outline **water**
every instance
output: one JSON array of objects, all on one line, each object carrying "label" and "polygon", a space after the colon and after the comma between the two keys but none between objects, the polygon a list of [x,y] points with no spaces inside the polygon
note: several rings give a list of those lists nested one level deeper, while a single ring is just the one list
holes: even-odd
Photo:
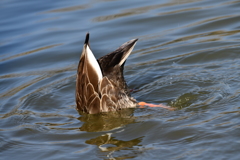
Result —
[{"label": "water", "polygon": [[[124,1],[111,0],[69,1],[60,0],[56,1],[36,1],[11,0],[0,2],[0,119],[0,159],[131,159],[228,159],[235,160],[239,159],[240,139],[240,69],[240,0],[178,0],[146,1],[142,0]],[[76,70],[85,36],[87,31],[91,34],[90,40],[93,53],[98,58],[112,51],[125,42],[134,38],[140,39],[125,65],[125,77],[130,88],[135,89],[132,95],[138,100],[157,104],[162,103],[176,108],[175,112],[159,108],[144,108],[124,110],[118,113],[110,113],[102,115],[79,115],[75,108],[75,84]]]}]

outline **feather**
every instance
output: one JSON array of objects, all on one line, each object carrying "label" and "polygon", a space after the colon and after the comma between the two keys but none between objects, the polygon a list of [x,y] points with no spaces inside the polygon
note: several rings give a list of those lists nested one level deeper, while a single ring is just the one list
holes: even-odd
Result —
[{"label": "feather", "polygon": [[101,112],[115,111],[117,107],[115,103],[107,96],[109,95],[104,94],[101,99]]},{"label": "feather", "polygon": [[96,96],[91,102],[88,107],[89,109],[88,113],[93,114],[101,113],[100,112],[100,107],[99,109],[100,104],[100,100],[99,97]]},{"label": "feather", "polygon": [[76,101],[77,107],[79,111],[84,112],[91,114],[96,114],[102,112],[116,111],[122,108],[127,108],[136,107],[137,104],[135,98],[129,97],[130,95],[128,92],[127,86],[123,76],[123,70],[124,64],[127,58],[130,54],[136,43],[137,39],[134,39],[123,44],[117,50],[102,57],[97,61],[92,52],[89,45],[89,33],[87,33],[85,41],[80,59],[78,66],[77,76],[76,83]]}]

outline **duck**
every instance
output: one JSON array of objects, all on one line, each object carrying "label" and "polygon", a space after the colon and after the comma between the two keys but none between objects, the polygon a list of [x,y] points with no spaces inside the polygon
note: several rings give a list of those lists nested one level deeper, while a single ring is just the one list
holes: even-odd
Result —
[{"label": "duck", "polygon": [[112,112],[120,110],[126,108],[134,108],[138,107],[143,108],[143,106],[155,107],[159,107],[166,108],[172,110],[170,107],[160,104],[157,105],[149,103],[143,102],[137,102],[137,100],[132,97],[129,90],[123,74],[125,62],[131,53],[138,40],[139,39],[133,39],[124,43],[114,51],[98,59],[96,59],[90,47],[89,40],[90,35],[91,34],[87,33],[85,39],[77,70],[76,85],[76,101],[77,109],[80,113],[95,114],[101,113]]},{"label": "duck", "polygon": [[77,110],[83,113],[96,114],[105,112],[116,111],[120,110],[124,108],[134,108],[138,106],[137,101],[131,95],[126,82],[123,75],[124,65],[127,59],[131,53],[138,40],[139,39],[133,39],[123,44],[118,48],[114,51],[98,59],[96,59],[90,47],[89,40],[90,34],[87,32],[86,36],[77,70],[76,87],[76,100]]}]

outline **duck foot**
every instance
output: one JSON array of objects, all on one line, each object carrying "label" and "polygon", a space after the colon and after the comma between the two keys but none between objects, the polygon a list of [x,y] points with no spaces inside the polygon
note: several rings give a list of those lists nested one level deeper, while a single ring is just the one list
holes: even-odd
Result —
[{"label": "duck foot", "polygon": [[139,107],[140,108],[144,108],[144,106],[153,107],[159,107],[167,109],[173,111],[175,110],[175,108],[161,104],[156,104],[158,105],[144,102],[140,102],[138,103]]}]

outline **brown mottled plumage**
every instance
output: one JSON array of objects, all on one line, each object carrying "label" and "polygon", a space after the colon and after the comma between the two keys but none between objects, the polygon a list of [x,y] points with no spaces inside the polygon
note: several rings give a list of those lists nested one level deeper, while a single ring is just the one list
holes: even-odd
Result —
[{"label": "brown mottled plumage", "polygon": [[133,108],[137,106],[136,100],[130,96],[123,74],[124,65],[127,58],[130,54],[136,43],[138,39],[134,39],[127,42],[122,45],[116,50],[96,60],[90,49],[89,44],[89,33],[87,33],[81,57],[79,62],[77,74],[76,87],[76,101],[77,107],[79,111],[91,114],[96,114],[102,112],[116,111],[122,108]]}]

